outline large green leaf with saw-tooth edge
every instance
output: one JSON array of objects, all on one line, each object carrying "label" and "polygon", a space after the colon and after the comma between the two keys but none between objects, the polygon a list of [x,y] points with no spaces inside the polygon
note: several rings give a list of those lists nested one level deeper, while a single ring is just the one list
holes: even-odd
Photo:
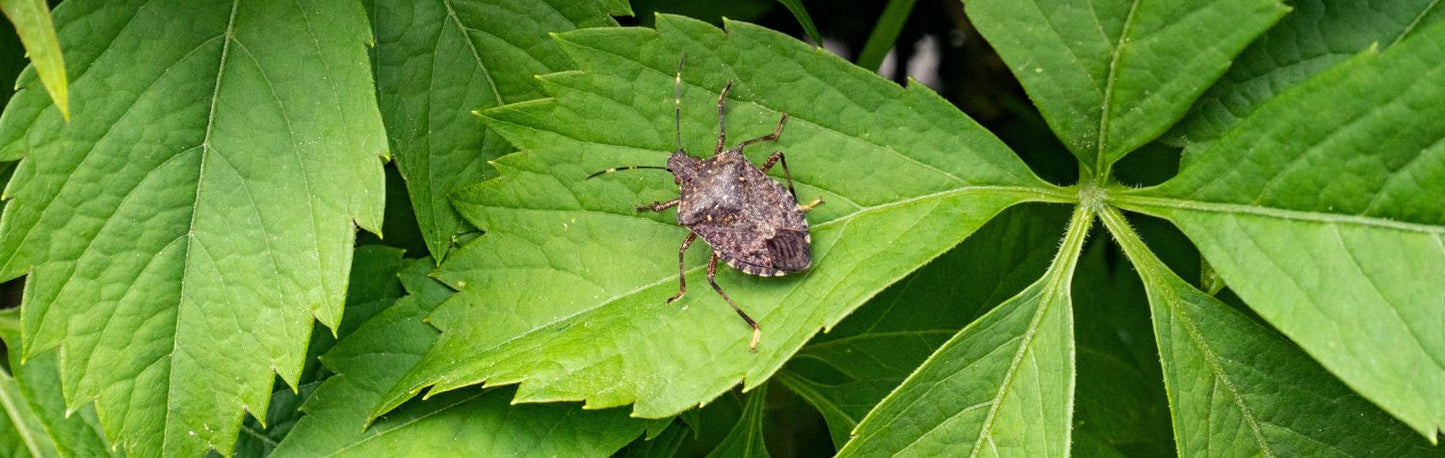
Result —
[{"label": "large green leaf with saw-tooth edge", "polygon": [[[525,151],[495,161],[502,176],[458,193],[456,203],[462,214],[488,232],[444,262],[435,276],[460,290],[427,319],[443,331],[440,340],[372,413],[377,416],[428,386],[436,393],[479,383],[491,385],[520,383],[516,402],[584,400],[591,409],[634,403],[635,416],[664,418],[714,398],[742,380],[750,387],[761,383],[822,327],[830,326],[884,287],[953,246],[1003,208],[1022,201],[1069,198],[1038,180],[1005,146],[934,93],[919,85],[903,88],[777,32],[733,21],[726,32],[696,20],[660,15],[657,29],[586,29],[558,35],[558,41],[582,70],[542,77],[551,98],[484,111],[489,125]],[[791,116],[780,141],[747,152],[757,161],[774,148],[785,150],[801,200],[822,197],[828,202],[811,212],[813,269],[783,278],[753,278],[723,267],[717,280],[761,325],[762,339],[757,352],[748,352],[749,330],[703,280],[704,245],[699,243],[686,259],[691,292],[674,305],[663,301],[677,291],[677,248],[686,233],[671,214],[637,214],[634,205],[677,195],[671,177],[660,171],[640,171],[583,181],[590,172],[624,164],[662,164],[675,145],[673,127],[673,81],[678,59],[685,52],[682,133],[687,150],[707,155],[715,141],[717,92],[732,79],[727,125],[732,142],[770,132],[783,112]]]},{"label": "large green leaf with saw-tooth edge", "polygon": [[1057,136],[1079,158],[1084,175],[1100,178],[1113,162],[1161,134],[1186,113],[1195,98],[1228,68],[1232,58],[1287,11],[1277,0],[1191,0],[1181,1],[1103,0],[1027,1],[1005,0],[971,0],[965,3],[969,18],[1009,66]]},{"label": "large green leaf with saw-tooth edge", "polygon": [[1440,332],[1445,316],[1439,285],[1445,284],[1445,23],[1435,23],[1382,52],[1369,51],[1324,72],[1270,101],[1203,151],[1174,178],[1156,188],[1116,193],[1112,198],[1123,208],[1156,215],[1173,221],[1198,246],[1206,259],[1247,304],[1353,389],[1433,441],[1445,417],[1445,333]]},{"label": "large green leaf with saw-tooth edge", "polygon": [[374,0],[371,13],[376,37],[375,60],[380,108],[392,142],[399,171],[406,179],[416,217],[432,257],[443,260],[460,233],[472,230],[453,209],[448,197],[452,191],[496,174],[485,163],[514,150],[504,139],[486,128],[470,111],[542,97],[543,93],[533,75],[562,71],[572,66],[547,34],[583,27],[617,25],[608,14],[631,14],[627,9],[594,1],[552,0]]},{"label": "large green leaf with saw-tooth edge", "polygon": [[[7,158],[23,158],[6,190],[7,205],[0,221],[0,276],[7,279],[28,273],[22,316],[27,357],[58,347],[62,388],[72,409],[93,401],[108,438],[130,455],[197,455],[211,448],[229,454],[245,410],[264,417],[275,375],[296,384],[314,318],[332,327],[340,319],[356,224],[371,229],[381,226],[385,140],[366,55],[369,28],[360,4],[339,0],[299,4],[279,2],[68,1],[53,12],[71,68],[72,120],[66,125],[42,91],[20,91],[0,118],[0,152]],[[33,76],[19,84],[34,89]]]},{"label": "large green leaf with saw-tooth edge", "polygon": [[1189,285],[1163,265],[1134,233],[1121,213],[1111,209],[1101,217],[1134,263],[1146,287],[1180,454],[1186,456],[1440,456],[1445,451],[1423,443],[1402,423],[1379,410],[1354,393],[1286,340],[1211,296]]}]

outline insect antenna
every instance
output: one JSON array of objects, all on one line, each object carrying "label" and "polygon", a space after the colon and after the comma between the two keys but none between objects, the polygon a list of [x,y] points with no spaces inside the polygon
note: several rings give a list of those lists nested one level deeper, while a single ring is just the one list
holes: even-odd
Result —
[{"label": "insect antenna", "polygon": [[[686,61],[686,55],[684,51],[680,58],[674,80],[674,111],[677,151],[682,151],[680,110],[681,89],[681,73]],[[590,174],[583,180],[588,180],[602,175],[620,171],[644,169],[663,170],[672,171],[666,167],[656,166],[630,165],[610,168]]]},{"label": "insect antenna", "polygon": [[680,128],[681,124],[680,119],[681,78],[681,73],[686,60],[686,55],[684,51],[680,58],[677,70],[675,74],[674,89],[674,101],[675,127],[677,151],[683,150]]},{"label": "insect antenna", "polygon": [[590,174],[584,180],[591,179],[601,175],[621,171],[642,169],[671,170],[666,167],[656,166],[632,165],[628,166],[622,166],[610,168]]}]

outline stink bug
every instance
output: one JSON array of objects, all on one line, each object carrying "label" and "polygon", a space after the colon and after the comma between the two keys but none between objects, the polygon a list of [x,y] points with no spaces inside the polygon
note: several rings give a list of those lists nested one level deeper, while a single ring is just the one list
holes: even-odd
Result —
[{"label": "stink bug", "polygon": [[[699,236],[714,249],[707,265],[706,278],[713,288],[754,331],[748,348],[755,351],[760,338],[760,331],[756,321],[734,303],[715,281],[718,260],[749,275],[776,276],[808,269],[811,264],[809,226],[803,214],[822,202],[819,198],[806,205],[798,204],[785,157],[781,151],[774,151],[759,169],[742,154],[743,148],[758,143],[776,140],[780,135],[788,116],[784,113],[771,134],[741,142],[726,150],[725,102],[733,82],[729,81],[722,90],[717,102],[719,133],[713,157],[697,158],[688,155],[682,146],[680,127],[681,72],[686,56],[680,60],[674,83],[674,107],[677,147],[668,158],[666,167],[648,166],[629,166],[612,168],[589,175],[587,179],[622,170],[657,169],[671,171],[680,190],[679,199],[637,206],[637,212],[654,211],[658,213],[677,206],[677,221],[689,231],[679,248],[679,292],[666,300],[669,304],[681,298],[686,292],[684,256],[686,251]],[[775,164],[781,164],[787,181],[787,189],[764,174]]]}]

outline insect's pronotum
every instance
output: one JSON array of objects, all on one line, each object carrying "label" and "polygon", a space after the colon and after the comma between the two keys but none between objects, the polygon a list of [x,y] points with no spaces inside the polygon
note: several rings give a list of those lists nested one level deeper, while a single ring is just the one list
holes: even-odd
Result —
[{"label": "insect's pronotum", "polygon": [[[677,148],[668,158],[666,167],[646,166],[615,167],[589,175],[587,179],[621,170],[659,169],[671,171],[680,190],[680,198],[638,206],[637,211],[663,211],[677,206],[677,221],[689,231],[679,248],[679,292],[666,300],[670,304],[686,294],[684,253],[699,236],[714,249],[706,268],[706,278],[713,288],[754,331],[748,348],[755,351],[761,335],[757,323],[730,298],[715,281],[717,264],[720,259],[730,266],[750,275],[777,276],[808,269],[811,264],[809,226],[803,214],[822,202],[819,198],[806,205],[798,204],[785,157],[781,151],[774,151],[759,169],[742,154],[743,147],[778,139],[788,116],[784,113],[772,133],[742,142],[726,150],[725,102],[733,82],[729,81],[722,90],[717,102],[719,133],[713,156],[705,159],[688,156],[681,143],[680,120],[681,73],[686,55],[680,60],[674,83],[674,107]],[[775,164],[781,164],[787,181],[787,189],[764,174]]]}]

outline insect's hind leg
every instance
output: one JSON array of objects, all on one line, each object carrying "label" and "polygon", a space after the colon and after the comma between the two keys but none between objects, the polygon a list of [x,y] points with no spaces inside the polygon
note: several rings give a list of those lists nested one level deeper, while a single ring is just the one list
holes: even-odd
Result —
[{"label": "insect's hind leg", "polygon": [[715,277],[719,255],[715,252],[709,260],[707,268],[707,280],[712,287],[753,330],[753,334],[749,344],[749,349],[754,352],[760,339],[760,330],[758,325],[755,320],[738,307],[733,301],[720,287],[715,281]]},{"label": "insect's hind leg", "polygon": [[797,198],[790,172],[784,156],[781,151],[774,151],[767,159],[761,167],[761,171],[766,172],[776,163],[780,163],[784,172],[788,189],[796,201]]},{"label": "insect's hind leg", "polygon": [[679,292],[665,301],[670,304],[681,298],[686,293],[685,268],[685,254],[687,250],[697,237],[696,233],[689,232],[688,235],[682,243],[679,249]]}]

